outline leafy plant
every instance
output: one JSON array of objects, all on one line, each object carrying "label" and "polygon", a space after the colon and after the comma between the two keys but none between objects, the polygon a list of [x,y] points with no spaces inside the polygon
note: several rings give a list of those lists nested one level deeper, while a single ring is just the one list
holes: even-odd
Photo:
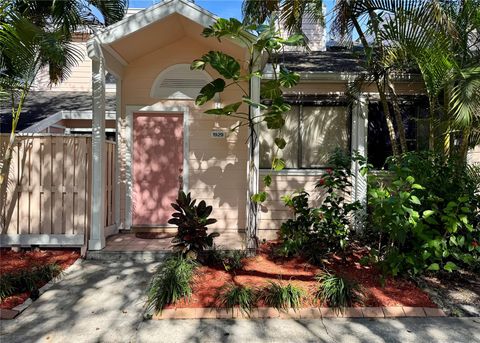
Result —
[{"label": "leafy plant", "polygon": [[309,194],[304,191],[282,197],[285,204],[293,210],[294,218],[283,223],[280,230],[280,236],[282,240],[282,244],[278,251],[285,256],[289,256],[299,253],[306,255],[314,262],[318,263],[323,255],[332,252],[344,251],[348,245],[351,234],[350,229],[351,217],[361,206],[359,202],[349,202],[346,198],[352,185],[349,181],[351,177],[351,160],[362,160],[358,155],[351,156],[340,150],[336,150],[329,158],[329,164],[333,167],[327,169],[318,182],[316,188],[321,189],[325,195],[323,202],[320,207],[312,208],[309,204]]},{"label": "leafy plant", "polygon": [[169,258],[157,269],[148,288],[146,305],[147,311],[152,310],[156,312],[161,312],[166,305],[171,304],[183,299],[189,299],[192,293],[192,281],[197,265],[197,263],[189,259],[185,259],[180,255]]},{"label": "leafy plant", "polygon": [[369,179],[369,224],[370,237],[376,238],[373,244],[372,255],[379,263],[385,273],[396,275],[402,273],[418,274],[427,270],[434,271],[441,269],[449,271],[457,269],[459,265],[470,266],[480,259],[480,249],[477,243],[480,239],[480,218],[479,214],[480,198],[475,177],[474,167],[467,168],[465,165],[436,154],[425,152],[421,153],[411,152],[391,161],[390,168],[393,177],[391,182],[386,184],[378,181],[374,176]]},{"label": "leafy plant", "polygon": [[348,306],[353,306],[354,303],[362,303],[364,296],[363,291],[360,285],[335,274],[327,272],[317,276],[318,286],[315,297],[320,300],[321,304],[325,303],[336,310],[341,311]]},{"label": "leafy plant", "polygon": [[250,314],[253,307],[257,299],[257,296],[254,289],[250,287],[240,285],[232,284],[224,285],[217,296],[217,301],[220,306],[233,310],[237,305],[241,311],[248,315]]},{"label": "leafy plant", "polygon": [[191,198],[191,193],[186,194],[180,190],[176,202],[170,205],[177,211],[171,215],[174,217],[167,222],[171,224],[177,225],[178,229],[177,234],[172,241],[174,250],[194,259],[197,258],[198,253],[213,246],[213,238],[220,236],[217,232],[207,234],[207,226],[216,222],[218,220],[209,217],[212,211],[212,206],[207,206],[205,201],[201,201],[196,206],[196,200]]},{"label": "leafy plant", "polygon": [[[259,122],[265,122],[268,130],[273,130],[281,129],[285,123],[285,115],[291,108],[282,95],[285,88],[292,88],[297,84],[300,78],[299,74],[280,67],[278,62],[280,54],[285,46],[298,45],[303,41],[302,35],[293,35],[286,39],[282,38],[273,19],[269,24],[253,25],[247,25],[234,18],[227,19],[219,18],[215,23],[203,30],[203,37],[215,38],[220,41],[225,38],[240,42],[247,52],[246,60],[238,61],[233,57],[220,51],[210,51],[192,62],[191,69],[196,70],[203,70],[209,66],[221,76],[203,87],[195,101],[196,105],[203,105],[213,100],[217,93],[222,93],[228,88],[236,88],[242,94],[233,103],[227,104],[223,107],[206,109],[206,114],[236,118],[240,122],[231,130],[233,131],[243,126],[247,126],[250,132],[248,142],[251,156],[253,155],[256,144],[256,137],[260,136],[257,131]],[[266,190],[255,194],[250,194],[249,216],[255,217],[258,210],[258,204],[267,200]],[[247,249],[251,252],[255,251],[258,243],[254,225],[247,225]],[[250,93],[245,85],[257,80],[260,88],[260,97]],[[272,162],[272,170],[282,170],[285,166],[285,161],[273,155]],[[273,75],[264,75],[264,64],[262,60],[265,56],[269,56],[269,62],[272,66]],[[278,138],[275,143],[279,149],[283,149],[287,143],[284,139]],[[270,184],[268,177],[263,179],[267,188]],[[249,173],[254,173],[255,168],[249,168]]]},{"label": "leafy plant", "polygon": [[0,301],[11,295],[16,293],[29,292],[34,293],[37,291],[39,284],[54,280],[62,274],[62,268],[56,263],[52,263],[50,264],[34,266],[28,269],[18,271],[2,275],[0,279]]},{"label": "leafy plant", "polygon": [[288,207],[293,211],[294,219],[289,219],[280,226],[280,235],[282,242],[281,246],[277,249],[277,253],[287,257],[298,254],[305,246],[308,242],[312,231],[312,227],[316,219],[314,213],[314,209],[309,207],[309,194],[305,191],[301,191],[290,195],[283,196],[282,199],[287,207]]},{"label": "leafy plant", "polygon": [[213,255],[213,263],[222,265],[225,271],[231,271],[235,272],[237,270],[242,269],[243,265],[243,259],[247,257],[247,252],[240,250],[230,250],[226,251],[214,250]]},{"label": "leafy plant", "polygon": [[280,311],[283,310],[288,310],[288,308],[292,308],[295,310],[301,306],[302,300],[305,296],[305,292],[302,288],[295,286],[290,283],[284,286],[282,284],[275,282],[270,282],[261,292],[261,297],[265,302],[267,306],[273,307]]}]

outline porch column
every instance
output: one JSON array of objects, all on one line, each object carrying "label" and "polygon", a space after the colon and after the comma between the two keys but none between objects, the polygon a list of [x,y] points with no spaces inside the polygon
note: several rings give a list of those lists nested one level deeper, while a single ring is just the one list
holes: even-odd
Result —
[{"label": "porch column", "polygon": [[120,186],[121,182],[120,163],[122,157],[120,149],[121,149],[122,127],[122,109],[121,105],[122,93],[122,79],[117,76],[116,79],[116,133],[115,158],[115,223],[117,232],[122,229],[124,229],[124,225],[121,216],[120,208],[121,204],[121,192],[122,188]]},{"label": "porch column", "polygon": [[[247,220],[246,245],[248,253],[254,253],[257,247],[257,236],[259,217],[258,204],[251,201],[251,196],[259,192],[259,136],[259,126],[257,123],[249,132],[250,137],[248,145],[249,154],[248,169],[247,215]],[[260,103],[260,83],[261,79],[258,77],[253,77],[250,81],[250,94],[251,100],[255,103]],[[258,117],[261,113],[260,108],[255,106],[250,106],[251,117]]]},{"label": "porch column", "polygon": [[90,238],[88,244],[89,250],[100,250],[105,247],[105,237],[104,233],[105,219],[105,211],[104,207],[105,201],[105,162],[104,158],[105,126],[105,63],[103,57],[96,57],[92,59],[92,92],[93,100],[92,127],[92,164],[91,207],[91,229]]},{"label": "porch column", "polygon": [[[362,156],[366,158],[367,156],[368,121],[368,105],[367,100],[363,97],[361,97],[354,102],[352,110],[352,133],[351,148],[352,152],[357,152]],[[354,201],[359,201],[363,207],[355,217],[353,225],[355,230],[361,230],[364,228],[364,224],[366,217],[367,195],[367,175],[361,175],[360,170],[361,165],[357,162],[353,162],[352,165],[353,182],[352,197]]]}]

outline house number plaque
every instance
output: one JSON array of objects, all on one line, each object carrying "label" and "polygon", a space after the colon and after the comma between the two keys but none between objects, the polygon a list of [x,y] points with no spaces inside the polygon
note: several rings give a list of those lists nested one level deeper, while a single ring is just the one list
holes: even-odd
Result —
[{"label": "house number plaque", "polygon": [[220,130],[212,130],[211,132],[211,136],[212,138],[223,139],[226,137],[226,133],[224,131]]}]

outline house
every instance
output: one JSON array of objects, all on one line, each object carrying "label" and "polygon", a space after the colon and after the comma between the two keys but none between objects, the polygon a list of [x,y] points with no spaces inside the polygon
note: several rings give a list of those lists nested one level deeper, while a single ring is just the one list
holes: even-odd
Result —
[{"label": "house", "polygon": [[[245,143],[249,134],[247,127],[238,127],[237,119],[205,115],[204,110],[233,102],[242,96],[236,90],[228,90],[213,102],[198,108],[193,101],[201,88],[217,76],[213,70],[190,71],[190,62],[211,50],[220,50],[242,60],[246,54],[245,48],[233,41],[204,38],[200,33],[217,19],[214,15],[188,0],[167,0],[137,12],[91,36],[85,47],[89,59],[83,62],[70,81],[51,91],[43,89],[40,81],[36,87],[48,100],[54,92],[64,107],[30,126],[22,128],[30,139],[38,133],[91,133],[91,140],[81,142],[89,155],[73,153],[75,157],[88,158],[71,164],[75,174],[85,164],[89,164],[88,172],[82,175],[82,198],[70,197],[66,184],[50,192],[63,196],[48,204],[67,204],[74,212],[63,212],[59,229],[42,229],[42,216],[22,230],[20,217],[35,207],[23,197],[9,201],[18,224],[2,233],[2,244],[36,244],[22,238],[35,232],[42,244],[63,245],[87,245],[91,251],[105,248],[105,237],[120,230],[175,230],[167,222],[172,211],[170,204],[175,200],[179,187],[215,207],[212,216],[218,220],[211,229],[227,235],[236,235],[245,231],[248,225],[256,225],[259,239],[275,237],[279,224],[290,215],[279,197],[303,187],[310,191],[326,166],[326,156],[337,146],[367,154],[369,133],[382,130],[369,124],[369,114],[374,110],[377,97],[374,87],[365,86],[361,97],[350,107],[345,94],[348,85],[362,69],[361,63],[349,53],[324,51],[324,35],[318,30],[312,30],[318,50],[310,53],[287,51],[282,58],[285,66],[301,74],[301,83],[284,94],[293,107],[287,119],[286,130],[290,143],[283,153],[288,169],[273,173],[268,201],[261,207],[258,217],[249,218],[249,196],[262,188],[261,175],[270,171],[268,162],[275,133],[263,130],[252,161]],[[420,117],[423,93],[422,81],[410,74],[396,80],[397,92],[411,108],[417,108]],[[359,174],[358,165],[353,165],[354,173],[352,198],[364,201],[366,196],[366,179]],[[62,240],[71,219],[75,224],[78,203],[83,204],[82,229],[68,234],[81,239]],[[410,130],[410,144],[420,144],[417,126]],[[252,98],[259,97],[259,80],[251,80]],[[258,167],[251,180],[248,171],[251,161]],[[80,102],[79,108],[71,109],[70,95]],[[105,149],[105,138],[109,136],[117,143]],[[382,151],[377,145],[372,151]],[[84,65],[91,66],[91,73]]]}]

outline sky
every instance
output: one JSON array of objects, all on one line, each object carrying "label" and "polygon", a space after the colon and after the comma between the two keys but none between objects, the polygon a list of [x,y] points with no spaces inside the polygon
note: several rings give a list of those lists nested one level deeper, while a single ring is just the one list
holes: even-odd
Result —
[{"label": "sky", "polygon": [[[233,17],[241,20],[242,16],[241,12],[242,0],[196,0],[195,3],[200,6],[221,17],[228,18]],[[151,5],[160,2],[157,0],[130,0],[129,2],[130,8],[143,8],[151,6]],[[323,0],[327,8],[327,30],[328,28],[330,13],[334,5],[335,0]]]}]

